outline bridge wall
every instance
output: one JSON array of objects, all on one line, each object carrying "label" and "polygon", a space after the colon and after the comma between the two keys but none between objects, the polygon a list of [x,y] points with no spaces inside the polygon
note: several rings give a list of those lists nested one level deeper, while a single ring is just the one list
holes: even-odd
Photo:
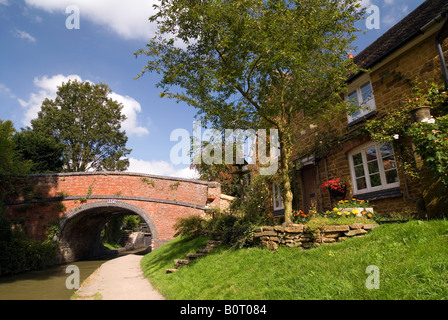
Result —
[{"label": "bridge wall", "polygon": [[[154,249],[173,238],[175,232],[174,225],[178,218],[203,214],[206,209],[219,207],[221,189],[219,183],[133,173],[121,172],[96,172],[94,173],[76,173],[44,174],[30,175],[17,180],[15,195],[7,199],[5,203],[8,207],[7,218],[24,228],[30,237],[41,241],[46,239],[49,233],[48,226],[52,224],[58,224],[62,228],[61,221],[65,221],[72,216],[97,202],[96,207],[105,207],[109,206],[115,210],[125,207],[125,211],[143,216],[147,214],[152,227]],[[132,208],[140,208],[133,212]]]}]

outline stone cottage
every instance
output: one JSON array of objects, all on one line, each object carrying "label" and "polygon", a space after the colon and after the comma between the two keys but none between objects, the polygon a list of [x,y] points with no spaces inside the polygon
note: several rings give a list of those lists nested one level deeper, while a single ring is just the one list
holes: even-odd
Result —
[{"label": "stone cottage", "polygon": [[[361,129],[369,119],[376,119],[401,106],[403,99],[412,92],[408,80],[431,81],[448,86],[448,75],[445,62],[448,56],[448,0],[427,0],[352,59],[356,64],[367,71],[352,75],[348,80],[348,90],[344,95],[347,100],[355,101],[359,107],[357,111],[334,120],[333,128],[337,133],[337,138],[329,131],[318,126],[312,126],[298,133],[297,145],[294,151],[293,189],[294,197],[294,208],[308,211],[310,207],[316,207],[318,211],[332,208],[333,200],[327,191],[321,188],[321,184],[326,180],[338,178],[347,182],[346,198],[368,199],[376,211],[383,213],[407,212],[439,212],[441,207],[445,207],[443,200],[434,202],[441,195],[435,195],[440,189],[430,176],[414,180],[407,176],[392,144],[382,144],[372,140]],[[273,185],[273,198],[274,213],[281,214],[283,209],[278,187]]]}]

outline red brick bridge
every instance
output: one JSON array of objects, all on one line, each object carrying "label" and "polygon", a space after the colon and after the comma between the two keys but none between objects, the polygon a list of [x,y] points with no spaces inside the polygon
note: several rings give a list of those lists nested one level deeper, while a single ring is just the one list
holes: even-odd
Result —
[{"label": "red brick bridge", "polygon": [[96,257],[105,252],[100,238],[100,234],[106,222],[116,215],[139,215],[149,227],[152,237],[151,249],[156,249],[173,238],[175,233],[174,226],[178,218],[204,214],[205,210],[219,207],[221,187],[219,183],[125,172],[88,172],[86,173],[36,174],[23,177],[15,184],[18,191],[14,197],[4,201],[8,208],[6,217],[25,230],[30,237],[42,241],[49,237],[49,225],[59,225],[58,232],[54,239],[59,245],[59,262],[67,262]]}]

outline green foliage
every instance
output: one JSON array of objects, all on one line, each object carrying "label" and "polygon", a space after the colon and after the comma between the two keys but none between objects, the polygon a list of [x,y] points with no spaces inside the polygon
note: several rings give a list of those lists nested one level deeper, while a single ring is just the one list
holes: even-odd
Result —
[{"label": "green foliage", "polygon": [[173,190],[177,190],[180,184],[179,180],[178,182],[174,183],[169,185],[170,190],[175,191]]},{"label": "green foliage", "polygon": [[413,139],[415,146],[415,150],[422,158],[424,162],[436,176],[441,178],[441,180],[446,187],[448,187],[448,115],[443,116],[435,119],[435,123],[423,122],[413,124],[410,128],[408,132]]},{"label": "green foliage", "polygon": [[142,218],[140,216],[136,215],[128,215],[124,217],[123,224],[123,228],[127,228],[130,229],[134,228],[138,228],[141,222],[142,222]]},{"label": "green foliage", "polygon": [[16,146],[14,140],[14,135],[16,131],[11,121],[6,121],[0,120],[0,175],[9,174],[23,174],[28,173],[32,165],[31,161],[24,160],[16,150]]},{"label": "green foliage", "polygon": [[[418,171],[413,154],[415,152],[421,157],[427,167],[438,177],[440,177],[444,185],[448,187],[448,118],[447,114],[448,110],[448,95],[437,84],[430,83],[427,89],[423,89],[419,86],[414,86],[411,95],[403,100],[404,104],[399,108],[379,119],[372,120],[368,121],[364,128],[373,140],[380,142],[390,142],[394,144],[394,149],[398,150],[397,156],[401,161],[406,174],[414,178],[418,177]],[[424,105],[430,106],[434,117],[418,123],[413,123],[410,114],[410,112],[414,107]],[[414,149],[409,138],[415,147]]]},{"label": "green foliage", "polygon": [[37,173],[60,172],[62,171],[63,162],[62,160],[64,145],[57,142],[55,138],[50,136],[43,136],[29,129],[16,133],[13,137],[16,152],[20,155],[22,159],[31,161],[32,165],[30,169],[30,173]]},{"label": "green foliage", "polygon": [[229,129],[254,129],[273,128],[278,130],[281,155],[279,168],[284,189],[283,198],[285,206],[285,214],[288,218],[292,210],[292,196],[289,174],[291,149],[295,139],[295,127],[306,126],[302,123],[297,123],[297,115],[305,111],[313,120],[333,117],[340,112],[345,112],[348,107],[339,94],[346,86],[346,75],[358,71],[352,59],[347,59],[347,52],[356,36],[355,22],[363,16],[358,0],[337,1],[331,0],[302,1],[252,0],[233,1],[227,0],[214,1],[164,0],[157,5],[157,13],[149,18],[158,24],[158,31],[145,48],[136,52],[136,56],[146,55],[149,59],[140,76],[149,71],[163,75],[158,85],[162,90],[161,96],[186,102],[197,109],[204,125],[220,130]]},{"label": "green foliage", "polygon": [[154,187],[155,185],[154,181],[152,180],[150,180],[145,177],[141,178],[141,181],[149,186]]},{"label": "green foliage", "polygon": [[174,228],[176,231],[175,237],[180,236],[184,236],[196,238],[197,237],[202,236],[206,233],[205,224],[205,220],[200,216],[194,215],[184,218],[179,218],[174,226]]},{"label": "green foliage", "polygon": [[60,230],[59,221],[55,221],[57,222],[48,223],[46,226],[46,230],[48,231],[47,240],[48,241],[52,241],[54,237],[55,236],[59,234]]},{"label": "green foliage", "polygon": [[[22,231],[16,229],[12,230],[12,223],[5,218],[5,209],[1,204],[0,209],[0,276],[9,274],[13,274],[31,270],[35,270],[43,267],[52,261],[52,260],[56,255],[57,244],[49,240],[42,242],[29,239]],[[53,238],[49,234],[49,238]]]},{"label": "green foliage", "polygon": [[125,147],[127,140],[125,133],[121,129],[121,122],[126,118],[121,112],[123,105],[108,97],[111,91],[106,84],[92,84],[88,82],[79,82],[75,80],[64,84],[58,87],[56,100],[45,99],[37,118],[31,121],[33,131],[42,136],[54,138],[65,146],[63,154],[64,170],[70,172],[82,172],[91,169],[99,170],[120,171],[126,170],[129,164],[128,159],[123,158],[131,152]]},{"label": "green foliage", "polygon": [[122,232],[121,228],[123,224],[124,218],[124,216],[116,216],[112,218],[111,218],[105,225],[102,231],[101,238],[103,243],[116,244],[119,240],[122,234]]},{"label": "green foliage", "polygon": [[272,209],[271,196],[272,192],[270,182],[271,177],[265,176],[253,176],[250,186],[245,186],[245,193],[244,197],[238,197],[231,203],[230,210],[234,215],[243,216],[247,220],[255,224],[260,222],[265,219]]}]

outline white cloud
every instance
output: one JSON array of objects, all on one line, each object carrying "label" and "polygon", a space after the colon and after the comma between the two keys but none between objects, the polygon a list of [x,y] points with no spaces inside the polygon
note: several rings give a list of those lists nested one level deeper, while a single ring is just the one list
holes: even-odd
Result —
[{"label": "white cloud", "polygon": [[[31,120],[37,117],[39,111],[45,98],[51,99],[55,99],[57,95],[57,87],[71,80],[83,81],[79,75],[70,75],[66,76],[59,74],[51,77],[45,76],[40,78],[36,77],[33,82],[36,88],[36,92],[31,93],[29,99],[26,101],[19,98],[18,100],[20,104],[25,110],[25,115],[22,122],[25,126],[30,126]],[[123,104],[122,113],[128,118],[122,123],[122,127],[128,135],[136,135],[141,136],[149,133],[148,129],[137,125],[137,114],[141,112],[141,107],[140,103],[131,97],[122,95],[112,92],[110,95],[111,98]]]},{"label": "white cloud", "polygon": [[140,103],[131,97],[127,96],[123,96],[119,94],[112,92],[110,95],[111,98],[123,104],[122,113],[126,115],[127,119],[122,123],[122,129],[126,131],[127,134],[132,135],[142,136],[150,133],[147,128],[137,125],[137,114],[141,112],[141,107]]},{"label": "white cloud", "polygon": [[197,179],[198,177],[197,172],[189,167],[184,168],[180,169],[176,169],[173,165],[168,162],[164,161],[149,161],[137,159],[130,157],[129,160],[130,165],[127,171],[130,172],[143,173],[157,175],[175,177],[193,179]]},{"label": "white cloud", "polygon": [[17,37],[19,38],[28,40],[30,42],[36,42],[36,39],[28,33],[25,31],[20,30],[16,29],[14,31],[13,29],[13,34]]},{"label": "white cloud", "polygon": [[0,83],[0,93],[2,93],[8,95],[10,98],[15,99],[16,97],[12,92],[4,83]]},{"label": "white cloud", "polygon": [[0,0],[0,4],[4,5],[9,6],[9,4],[7,0]]},{"label": "white cloud", "polygon": [[57,87],[61,85],[63,82],[67,82],[70,80],[75,80],[82,81],[78,75],[73,75],[65,76],[60,74],[50,77],[46,76],[40,77],[42,78],[35,77],[33,83],[37,90],[36,92],[31,93],[29,99],[25,101],[19,98],[18,100],[21,106],[26,109],[25,114],[22,123],[26,126],[30,126],[31,120],[37,117],[39,111],[45,98],[53,99],[56,98],[57,91]]},{"label": "white cloud", "polygon": [[96,24],[110,29],[120,36],[126,39],[148,39],[153,36],[157,26],[147,19],[155,13],[153,6],[158,0],[65,0],[25,0],[26,4],[39,8],[51,13],[57,12],[68,16],[65,11],[68,6],[75,5],[79,7],[81,26],[82,29],[82,19],[87,20]]}]

